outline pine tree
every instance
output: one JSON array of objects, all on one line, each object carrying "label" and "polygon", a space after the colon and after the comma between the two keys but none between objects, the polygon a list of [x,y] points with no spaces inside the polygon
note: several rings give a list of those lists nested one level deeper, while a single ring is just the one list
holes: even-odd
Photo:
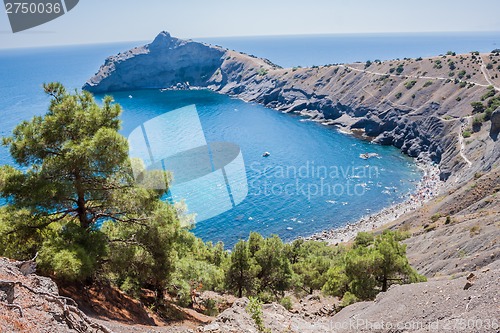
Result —
[{"label": "pine tree", "polygon": [[231,255],[229,268],[226,274],[226,287],[231,291],[237,293],[238,297],[242,297],[244,291],[250,294],[254,287],[255,273],[255,269],[246,241],[240,240],[234,247]]}]

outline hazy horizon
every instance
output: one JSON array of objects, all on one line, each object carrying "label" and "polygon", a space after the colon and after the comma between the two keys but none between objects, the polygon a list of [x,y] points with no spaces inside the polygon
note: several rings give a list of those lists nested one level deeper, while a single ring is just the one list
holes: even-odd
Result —
[{"label": "hazy horizon", "polygon": [[250,3],[244,3],[227,0],[208,1],[198,0],[187,0],[181,3],[152,0],[142,3],[130,0],[124,0],[119,2],[111,1],[83,0],[71,11],[61,17],[35,28],[15,34],[12,33],[5,13],[0,13],[0,49],[52,46],[96,44],[122,42],[149,41],[159,32],[165,30],[177,37],[194,39],[232,37],[289,36],[304,35],[421,33],[486,32],[500,32],[500,21],[496,17],[500,9],[500,2],[493,0],[479,0],[473,3],[467,0],[445,0],[437,2],[433,0],[421,0],[417,5],[396,0],[359,0],[348,2],[325,0],[315,0],[307,2],[296,0],[277,0],[273,1],[257,0]]}]

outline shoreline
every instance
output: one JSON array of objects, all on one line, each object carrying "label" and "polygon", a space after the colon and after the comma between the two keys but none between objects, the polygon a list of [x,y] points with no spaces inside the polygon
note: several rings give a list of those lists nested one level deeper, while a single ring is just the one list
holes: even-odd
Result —
[{"label": "shoreline", "polygon": [[348,223],[340,228],[328,229],[306,237],[298,237],[297,239],[320,241],[326,242],[330,245],[335,245],[341,243],[346,243],[353,240],[359,232],[368,232],[388,224],[394,221],[406,213],[416,210],[438,195],[444,184],[439,178],[439,169],[437,165],[419,159],[416,164],[419,169],[423,170],[423,174],[422,178],[417,184],[415,192],[407,195],[407,197],[404,201],[385,208],[376,213],[364,216],[356,221]]}]

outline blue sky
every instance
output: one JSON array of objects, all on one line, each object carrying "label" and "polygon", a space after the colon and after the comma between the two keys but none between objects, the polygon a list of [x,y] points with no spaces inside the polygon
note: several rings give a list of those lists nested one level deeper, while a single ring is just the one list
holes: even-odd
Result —
[{"label": "blue sky", "polygon": [[0,48],[26,47],[150,40],[160,31],[165,30],[170,31],[174,36],[187,38],[206,37],[307,34],[321,34],[387,32],[478,31],[500,31],[500,1],[494,0],[317,0],[300,1],[296,0],[183,0],[179,1],[161,0],[80,0],[79,4],[67,14],[55,20],[25,32],[12,34],[5,12],[0,12]]}]

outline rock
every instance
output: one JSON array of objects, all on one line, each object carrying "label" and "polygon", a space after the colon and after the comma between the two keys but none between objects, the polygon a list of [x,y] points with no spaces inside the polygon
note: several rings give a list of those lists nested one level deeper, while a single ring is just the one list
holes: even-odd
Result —
[{"label": "rock", "polygon": [[[26,262],[12,262],[4,258],[0,258],[0,310],[0,332],[59,332],[63,333],[80,332],[90,332],[95,333],[99,332],[110,333],[111,331],[102,325],[90,319],[75,306],[75,302],[67,298],[60,297],[57,286],[50,278],[38,276],[32,273],[25,275],[21,269],[26,270]],[[34,265],[29,265],[29,273]]]},{"label": "rock", "polygon": [[465,290],[467,290],[474,285],[474,283],[469,281],[467,281],[463,288]]},{"label": "rock", "polygon": [[497,140],[498,134],[500,131],[500,108],[497,108],[491,115],[491,123],[490,136],[495,140]]}]

